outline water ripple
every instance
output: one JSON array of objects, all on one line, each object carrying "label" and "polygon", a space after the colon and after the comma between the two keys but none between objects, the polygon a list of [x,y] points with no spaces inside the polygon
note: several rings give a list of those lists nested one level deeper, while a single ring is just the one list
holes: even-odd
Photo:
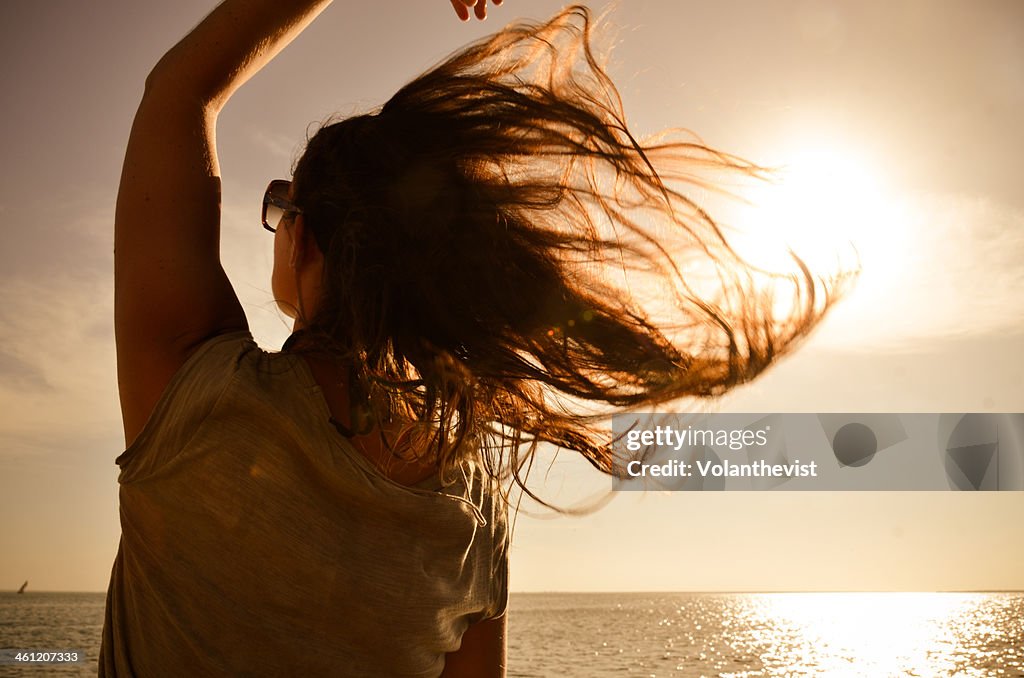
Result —
[{"label": "water ripple", "polygon": [[1024,593],[871,593],[795,594],[514,594],[510,609],[509,676],[541,675],[574,678],[627,675],[738,678],[781,676],[798,677],[879,678],[913,676],[936,678],[1024,677]]}]

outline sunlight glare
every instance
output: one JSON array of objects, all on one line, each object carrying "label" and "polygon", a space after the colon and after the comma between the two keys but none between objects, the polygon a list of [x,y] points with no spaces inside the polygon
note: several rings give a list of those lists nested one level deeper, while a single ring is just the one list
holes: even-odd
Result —
[{"label": "sunlight glare", "polygon": [[[817,279],[827,280],[838,275],[857,273],[855,283],[818,333],[818,342],[847,346],[853,337],[862,336],[865,325],[877,325],[878,310],[889,306],[894,295],[904,294],[909,280],[921,264],[912,244],[906,202],[892,193],[893,188],[881,169],[885,163],[837,144],[819,143],[781,154],[766,154],[770,165],[777,168],[769,179],[739,192],[744,203],[730,212],[730,240],[739,255],[751,264],[773,274],[793,274],[797,270],[792,255],[799,257]],[[788,312],[791,299],[776,297],[776,312]]]},{"label": "sunlight glare", "polygon": [[938,646],[957,642],[959,638],[958,620],[969,618],[982,601],[982,596],[970,594],[908,592],[900,593],[771,594],[763,596],[766,613],[775,626],[791,628],[793,637],[828,653],[828,665],[815,667],[828,676],[861,675],[866,668],[872,676],[903,675],[907,666],[928,669],[923,675],[945,675],[956,667],[946,665],[941,652],[934,652]]},{"label": "sunlight glare", "polygon": [[743,196],[749,203],[734,223],[740,229],[735,240],[737,249],[753,263],[771,270],[785,270],[793,268],[788,249],[798,256],[817,274],[825,275],[838,270],[848,270],[871,261],[872,267],[887,268],[882,260],[889,248],[891,210],[876,169],[852,152],[817,147],[790,153],[781,162],[773,181],[752,187]]}]

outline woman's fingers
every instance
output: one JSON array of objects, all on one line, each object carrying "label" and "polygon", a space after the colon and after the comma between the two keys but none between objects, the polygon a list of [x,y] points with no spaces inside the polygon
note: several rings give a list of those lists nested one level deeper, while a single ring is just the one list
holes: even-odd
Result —
[{"label": "woman's fingers", "polygon": [[[463,21],[468,21],[471,15],[470,8],[473,8],[472,15],[473,13],[478,20],[485,20],[487,12],[487,0],[450,0],[451,3],[459,19]],[[502,4],[502,0],[491,0],[492,4],[497,6]]]},{"label": "woman's fingers", "polygon": [[469,7],[475,4],[476,0],[450,0],[451,3],[457,15],[461,21],[468,21],[470,17]]}]

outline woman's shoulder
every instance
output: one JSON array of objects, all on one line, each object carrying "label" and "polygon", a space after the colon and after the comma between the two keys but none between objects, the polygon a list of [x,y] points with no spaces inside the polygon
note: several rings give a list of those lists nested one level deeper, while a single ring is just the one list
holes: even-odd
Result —
[{"label": "woman's shoulder", "polygon": [[171,379],[139,434],[130,445],[115,461],[122,469],[122,481],[152,468],[142,459],[153,456],[150,451],[159,448],[180,448],[210,414],[241,373],[254,372],[255,365],[264,361],[264,353],[256,344],[248,330],[241,330],[215,336],[197,345]]}]

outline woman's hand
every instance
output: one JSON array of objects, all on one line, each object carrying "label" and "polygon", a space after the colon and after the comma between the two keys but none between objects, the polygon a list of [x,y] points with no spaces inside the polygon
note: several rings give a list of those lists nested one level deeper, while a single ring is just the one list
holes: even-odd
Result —
[{"label": "woman's hand", "polygon": [[[453,7],[460,20],[464,21],[468,21],[471,15],[470,8],[473,8],[473,14],[480,20],[486,19],[486,10],[487,0],[450,0]],[[496,6],[501,5],[503,0],[489,0]]]}]

